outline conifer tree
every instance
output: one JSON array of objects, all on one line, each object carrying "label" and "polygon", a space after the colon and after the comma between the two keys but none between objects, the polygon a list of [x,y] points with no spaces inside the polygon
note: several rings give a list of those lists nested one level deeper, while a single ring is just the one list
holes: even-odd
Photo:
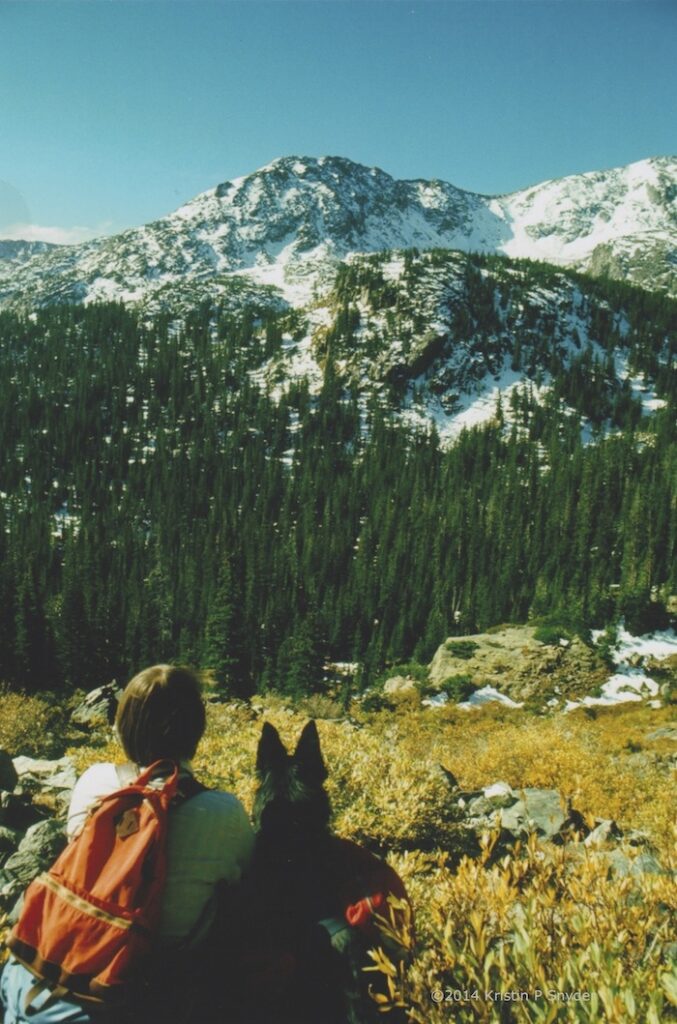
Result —
[{"label": "conifer tree", "polygon": [[226,558],[222,561],[207,618],[203,646],[202,666],[211,670],[218,684],[227,692],[240,697],[248,697],[252,691],[245,651],[244,628],[242,613],[242,597],[234,575],[230,560]]}]

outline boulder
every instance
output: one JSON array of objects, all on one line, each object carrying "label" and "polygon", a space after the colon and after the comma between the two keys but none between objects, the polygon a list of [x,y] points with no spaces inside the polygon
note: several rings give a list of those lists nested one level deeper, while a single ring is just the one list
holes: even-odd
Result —
[{"label": "boulder", "polygon": [[620,838],[622,834],[615,821],[608,819],[598,820],[595,827],[584,840],[584,844],[589,847],[600,845],[615,839]]},{"label": "boulder", "polygon": [[13,792],[18,782],[18,775],[10,755],[5,751],[0,748],[0,790],[9,792]]},{"label": "boulder", "polygon": [[22,835],[20,831],[6,826],[0,826],[0,856],[15,851],[19,845]]},{"label": "boulder", "polygon": [[416,687],[415,680],[410,677],[398,676],[387,679],[383,686],[383,693],[390,695],[415,691]]},{"label": "boulder", "polygon": [[521,798],[517,802],[501,811],[501,825],[516,836],[535,831],[544,838],[551,839],[564,827],[567,815],[562,808],[559,794],[556,790],[525,789]]},{"label": "boulder", "polygon": [[59,794],[69,794],[74,787],[77,779],[77,772],[71,760],[67,756],[53,760],[37,759],[21,756],[14,759],[13,763],[19,778],[22,789],[33,791],[37,790]]},{"label": "boulder", "polygon": [[54,819],[47,819],[31,826],[21,841],[16,852],[11,855],[3,866],[5,872],[25,886],[42,871],[49,867],[66,844],[64,823]]},{"label": "boulder", "polygon": [[647,874],[666,874],[665,870],[653,854],[645,851],[636,857],[629,857],[619,849],[604,854],[611,872],[620,877],[637,877]]},{"label": "boulder", "polygon": [[608,679],[610,673],[597,651],[589,647],[578,637],[574,637],[565,645],[545,645],[535,639],[536,629],[532,626],[506,626],[483,633],[451,638],[439,647],[428,669],[432,686],[441,686],[450,677],[462,674],[484,686],[494,687],[515,702],[532,701],[542,707],[556,696],[559,700],[581,698]]},{"label": "boulder", "polygon": [[98,687],[87,694],[82,702],[73,712],[71,716],[71,722],[76,726],[87,729],[100,725],[107,726],[113,723],[122,691],[118,687],[116,681]]},{"label": "boulder", "polygon": [[484,788],[483,793],[484,798],[495,808],[507,808],[514,804],[519,798],[518,794],[505,782],[500,781]]},{"label": "boulder", "polygon": [[6,911],[10,909],[14,905],[25,889],[24,883],[17,878],[12,876],[0,870],[0,908]]},{"label": "boulder", "polygon": [[44,819],[45,814],[33,804],[28,794],[19,794],[2,792],[0,796],[0,821],[5,827],[17,830],[22,833],[30,826]]}]

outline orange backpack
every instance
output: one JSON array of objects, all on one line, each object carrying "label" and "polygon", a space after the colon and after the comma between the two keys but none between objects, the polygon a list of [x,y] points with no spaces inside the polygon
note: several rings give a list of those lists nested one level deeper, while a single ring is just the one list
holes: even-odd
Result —
[{"label": "orange backpack", "polygon": [[[179,785],[178,766],[172,762],[158,761],[122,789],[101,798],[91,811],[81,831],[69,843],[49,871],[42,873],[28,887],[20,918],[6,943],[13,955],[39,979],[36,989],[46,984],[53,988],[54,995],[101,1002],[120,998],[139,963],[151,950],[158,923],[166,872],[166,843],[169,806],[176,798],[189,795]],[[160,787],[151,783],[171,771]],[[190,777],[193,792],[204,789]]]}]

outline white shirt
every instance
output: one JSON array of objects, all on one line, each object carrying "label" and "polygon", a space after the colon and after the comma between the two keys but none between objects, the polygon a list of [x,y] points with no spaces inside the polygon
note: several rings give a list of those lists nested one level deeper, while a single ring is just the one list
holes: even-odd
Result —
[{"label": "white shirt", "polygon": [[[253,832],[244,808],[235,796],[227,792],[209,790],[197,794],[173,807],[169,818],[167,858],[168,868],[158,936],[163,943],[175,943],[191,935],[191,944],[203,937],[213,918],[213,898],[216,883],[220,880],[233,883],[239,880],[251,857],[254,840]],[[100,798],[122,788],[114,763],[102,763],[91,766],[78,780],[73,791],[67,819],[67,833],[70,839],[81,828],[92,805]]]}]

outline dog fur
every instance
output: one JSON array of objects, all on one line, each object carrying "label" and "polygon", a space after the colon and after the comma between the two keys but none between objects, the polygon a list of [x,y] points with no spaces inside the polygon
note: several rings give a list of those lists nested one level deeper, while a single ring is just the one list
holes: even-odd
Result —
[{"label": "dog fur", "polygon": [[[346,926],[340,893],[352,891],[354,896],[368,895],[357,876],[366,869],[389,873],[392,888],[403,894],[403,886],[393,871],[368,852],[332,835],[330,828],[331,808],[324,785],[327,775],[316,725],[311,721],[304,727],[293,754],[289,754],[272,724],[264,724],[258,747],[256,767],[259,784],[254,803],[254,821],[257,838],[252,868],[246,883],[255,890],[258,907],[266,922],[264,930],[271,948],[292,950],[295,968],[276,996],[275,1018],[261,1018],[260,1024],[373,1024],[384,1019],[368,992],[368,984],[375,976],[362,971],[370,962],[366,951],[372,943],[358,929]],[[396,1024],[392,1012],[387,1019]]]}]

